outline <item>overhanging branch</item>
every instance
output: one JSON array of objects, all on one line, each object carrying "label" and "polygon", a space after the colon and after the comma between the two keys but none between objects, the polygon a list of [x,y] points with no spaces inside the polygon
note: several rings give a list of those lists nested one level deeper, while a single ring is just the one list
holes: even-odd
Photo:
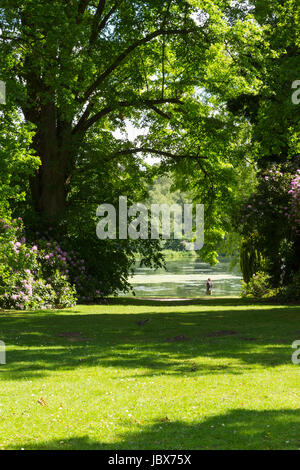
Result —
[{"label": "overhanging branch", "polygon": [[76,18],[77,24],[79,21],[79,17],[83,15],[87,7],[90,2],[90,0],[80,0],[78,6],[78,11],[77,20]]},{"label": "overhanging branch", "polygon": [[95,30],[93,36],[91,39],[90,43],[94,41],[99,33],[104,29],[108,22],[111,17],[124,0],[119,0],[119,1],[115,3],[115,4],[106,15],[105,15],[100,23]]},{"label": "overhanging branch", "polygon": [[114,111],[118,110],[118,108],[127,107],[148,107],[152,109],[159,114],[164,117],[170,119],[170,116],[157,108],[157,105],[162,104],[174,104],[181,105],[184,103],[177,98],[168,98],[162,99],[142,99],[131,102],[132,101],[124,101],[116,103],[114,106],[108,106],[102,109],[89,118],[89,114],[93,106],[92,104],[89,104],[86,109],[73,131],[73,134],[81,132],[86,132],[88,129],[102,118]]},{"label": "overhanging branch", "polygon": [[166,119],[171,119],[172,116],[168,113],[166,113],[161,110],[154,105],[148,105],[150,109],[151,108],[154,111],[159,115]]},{"label": "overhanging branch", "polygon": [[98,6],[97,8],[94,16],[91,30],[90,41],[89,40],[90,45],[96,40],[98,32],[98,26],[102,16],[102,14],[105,8],[106,0],[99,0]]},{"label": "overhanging branch", "polygon": [[83,97],[78,99],[79,102],[83,103],[87,101],[91,95],[114,70],[118,68],[118,67],[125,59],[132,52],[138,47],[149,42],[155,38],[159,36],[168,35],[183,35],[198,31],[195,29],[176,29],[164,30],[160,29],[147,35],[143,38],[137,41],[132,44],[119,55],[114,61],[94,82],[87,90],[83,96]]},{"label": "overhanging branch", "polygon": [[159,150],[148,147],[141,147],[139,148],[123,149],[110,156],[109,160],[108,161],[122,155],[126,155],[135,154],[142,152],[143,153],[150,153],[170,158],[179,159],[194,159],[192,160],[206,159],[209,157],[201,155],[179,154],[174,154],[170,152],[166,151]]}]

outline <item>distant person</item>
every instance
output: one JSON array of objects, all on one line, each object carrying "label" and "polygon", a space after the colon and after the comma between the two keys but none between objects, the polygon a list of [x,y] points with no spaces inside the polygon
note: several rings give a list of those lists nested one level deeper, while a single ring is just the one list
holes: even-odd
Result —
[{"label": "distant person", "polygon": [[212,295],[212,292],[213,284],[210,278],[209,277],[206,283],[206,295]]}]

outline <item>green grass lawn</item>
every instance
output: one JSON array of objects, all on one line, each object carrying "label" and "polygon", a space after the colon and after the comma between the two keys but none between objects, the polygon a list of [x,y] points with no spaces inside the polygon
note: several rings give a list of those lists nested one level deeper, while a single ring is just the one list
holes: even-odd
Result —
[{"label": "green grass lawn", "polygon": [[[53,312],[0,312],[0,340],[5,341],[7,348],[7,365],[0,365],[0,449],[300,449],[300,366],[291,364],[292,342],[300,337],[300,306],[259,304],[239,299],[201,299],[184,302],[162,302],[122,298],[115,300],[104,306],[77,306],[72,309]],[[150,317],[150,322],[141,328],[136,322]]]}]

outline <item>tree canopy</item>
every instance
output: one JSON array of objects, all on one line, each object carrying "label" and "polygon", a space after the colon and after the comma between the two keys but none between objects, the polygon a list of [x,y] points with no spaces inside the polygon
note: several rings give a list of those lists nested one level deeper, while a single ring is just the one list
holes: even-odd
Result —
[{"label": "tree canopy", "polygon": [[[206,233],[201,257],[212,263],[216,262],[218,248],[224,237],[232,240],[234,214],[255,188],[255,174],[268,169],[271,164],[295,163],[299,152],[299,107],[292,102],[292,83],[299,78],[299,6],[296,0],[285,1],[177,0],[160,1],[156,0],[69,0],[62,2],[58,0],[2,0],[0,8],[0,79],[7,83],[7,104],[1,106],[3,123],[0,138],[4,143],[2,152],[1,209],[23,217],[28,231],[55,225],[58,237],[71,240],[88,256],[90,269],[97,270],[94,252],[98,250],[113,272],[118,272],[117,285],[125,285],[135,253],[141,251],[146,263],[160,264],[159,244],[128,240],[115,242],[95,240],[95,213],[97,205],[103,202],[115,204],[121,194],[133,202],[145,200],[152,180],[157,174],[172,173],[178,191],[189,192],[194,202],[205,203]],[[133,139],[126,134],[129,124],[146,132]],[[159,168],[149,165],[144,159],[151,154],[160,157]]]}]

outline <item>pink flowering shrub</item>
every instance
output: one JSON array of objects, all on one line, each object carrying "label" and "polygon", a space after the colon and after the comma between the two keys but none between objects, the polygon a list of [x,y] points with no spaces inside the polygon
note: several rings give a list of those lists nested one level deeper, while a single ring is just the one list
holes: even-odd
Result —
[{"label": "pink flowering shrub", "polygon": [[43,279],[46,279],[51,285],[54,282],[53,275],[58,272],[63,276],[65,276],[76,288],[77,295],[80,301],[87,302],[92,302],[103,300],[104,294],[102,290],[102,283],[96,279],[89,273],[84,260],[73,250],[67,251],[62,248],[60,244],[51,237],[49,233],[47,234],[36,242],[38,246],[37,255],[37,259],[40,266]]},{"label": "pink flowering shrub", "polygon": [[[21,219],[11,221],[3,219],[0,222],[0,307],[4,308],[21,309],[45,309],[69,307],[75,305],[76,301],[76,290],[70,283],[68,279],[67,273],[60,269],[60,259],[53,261],[50,256],[46,258],[45,251],[37,246],[27,242],[23,234]],[[44,276],[47,271],[47,277]]]},{"label": "pink flowering shrub", "polygon": [[291,182],[291,188],[289,191],[289,193],[292,199],[291,200],[291,213],[288,217],[295,221],[295,230],[299,235],[300,231],[300,170],[297,170],[297,172]]},{"label": "pink flowering shrub", "polygon": [[271,226],[279,226],[281,222],[287,228],[296,231],[299,229],[299,223],[297,211],[300,203],[300,189],[297,190],[298,172],[295,177],[288,172],[284,172],[275,166],[260,175],[259,182],[257,190],[244,205],[240,213],[240,218],[238,223],[241,232],[247,232],[255,230],[262,232],[269,231]]},{"label": "pink flowering shrub", "polygon": [[[256,252],[258,256],[255,271],[267,274],[262,284],[267,291],[267,278],[270,290],[275,289],[282,293],[287,285],[292,287],[285,292],[293,293],[294,298],[300,295],[298,291],[299,283],[295,282],[300,271],[300,170],[295,168],[296,162],[279,165],[274,165],[260,174],[256,191],[251,197],[245,200],[241,209],[237,214],[235,222],[236,228],[240,233],[245,241],[255,240],[251,246],[252,252]],[[256,288],[256,278],[251,278],[252,285],[244,290],[253,294]],[[248,280],[246,274],[253,276],[256,272],[245,273],[249,266],[245,266],[244,279]]]}]

